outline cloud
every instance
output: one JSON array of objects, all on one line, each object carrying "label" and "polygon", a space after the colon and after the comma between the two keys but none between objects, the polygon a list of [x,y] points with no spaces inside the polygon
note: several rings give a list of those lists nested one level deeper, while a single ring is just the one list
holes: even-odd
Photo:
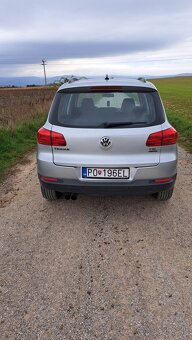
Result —
[{"label": "cloud", "polygon": [[148,37],[145,39],[138,39],[121,42],[116,41],[112,42],[79,42],[81,41],[73,42],[29,42],[18,43],[12,44],[8,46],[4,45],[1,46],[1,55],[0,64],[14,64],[26,64],[39,63],[41,59],[52,60],[68,58],[89,58],[107,56],[111,56],[129,54],[146,51],[155,50],[169,46],[173,43],[173,38],[169,37],[166,39],[161,39],[160,36],[158,40],[154,37]]},{"label": "cloud", "polygon": [[18,65],[37,64],[44,58],[48,61],[55,60],[55,65],[61,59],[96,58],[129,55],[138,55],[146,52],[149,56],[157,50],[160,58],[166,49],[177,46],[176,53],[178,53],[183,43],[192,37],[191,24],[192,4],[191,0],[163,0],[159,2],[152,0],[102,0],[98,1],[82,0],[78,2],[75,0],[66,1],[60,0],[34,0],[29,4],[23,0],[1,0],[0,23],[0,65]]},{"label": "cloud", "polygon": [[173,35],[185,38],[191,33],[191,17],[192,5],[191,0],[163,0],[159,1],[149,0],[102,0],[98,1],[82,0],[78,2],[75,0],[66,1],[60,0],[40,0],[42,1],[33,0],[28,6],[25,0],[1,0],[0,23],[0,32],[8,32],[7,43],[30,41],[61,41],[65,42],[80,41],[124,41],[132,37],[139,36],[148,36],[155,34],[165,36]]}]

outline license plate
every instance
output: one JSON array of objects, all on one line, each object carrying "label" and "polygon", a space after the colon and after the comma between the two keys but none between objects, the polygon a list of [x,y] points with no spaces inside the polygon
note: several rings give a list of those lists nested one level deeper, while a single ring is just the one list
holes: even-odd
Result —
[{"label": "license plate", "polygon": [[129,168],[89,168],[83,167],[82,170],[82,177],[85,178],[103,178],[124,179],[128,179],[129,177]]}]

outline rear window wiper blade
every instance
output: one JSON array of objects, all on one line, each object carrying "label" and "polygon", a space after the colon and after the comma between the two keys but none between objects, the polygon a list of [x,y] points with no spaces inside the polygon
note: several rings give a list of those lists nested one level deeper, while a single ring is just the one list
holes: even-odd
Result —
[{"label": "rear window wiper blade", "polygon": [[125,126],[136,125],[145,124],[148,122],[105,122],[101,124],[97,127],[109,128],[112,127]]}]

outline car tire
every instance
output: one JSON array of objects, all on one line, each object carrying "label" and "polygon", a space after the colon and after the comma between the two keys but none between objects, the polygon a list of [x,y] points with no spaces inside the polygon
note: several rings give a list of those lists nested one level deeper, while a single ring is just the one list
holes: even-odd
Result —
[{"label": "car tire", "polygon": [[153,195],[155,198],[156,199],[159,201],[165,201],[169,200],[172,196],[174,188],[169,189],[164,191],[161,191],[157,193],[156,193]]},{"label": "car tire", "polygon": [[60,195],[59,194],[57,191],[49,189],[46,188],[41,185],[41,190],[42,196],[46,199],[51,201],[56,200],[58,199]]}]

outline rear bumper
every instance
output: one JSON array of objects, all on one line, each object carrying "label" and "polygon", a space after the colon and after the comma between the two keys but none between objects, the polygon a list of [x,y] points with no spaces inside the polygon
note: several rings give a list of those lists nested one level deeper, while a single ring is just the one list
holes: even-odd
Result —
[{"label": "rear bumper", "polygon": [[104,182],[97,182],[87,181],[83,182],[78,180],[70,179],[61,179],[57,182],[50,182],[43,180],[39,174],[39,178],[41,185],[49,189],[65,193],[85,194],[94,195],[134,195],[151,194],[156,193],[160,191],[167,190],[173,187],[176,179],[176,174],[170,182],[162,183],[156,183],[152,180],[136,180],[128,183],[122,182],[112,182],[108,183]]}]

